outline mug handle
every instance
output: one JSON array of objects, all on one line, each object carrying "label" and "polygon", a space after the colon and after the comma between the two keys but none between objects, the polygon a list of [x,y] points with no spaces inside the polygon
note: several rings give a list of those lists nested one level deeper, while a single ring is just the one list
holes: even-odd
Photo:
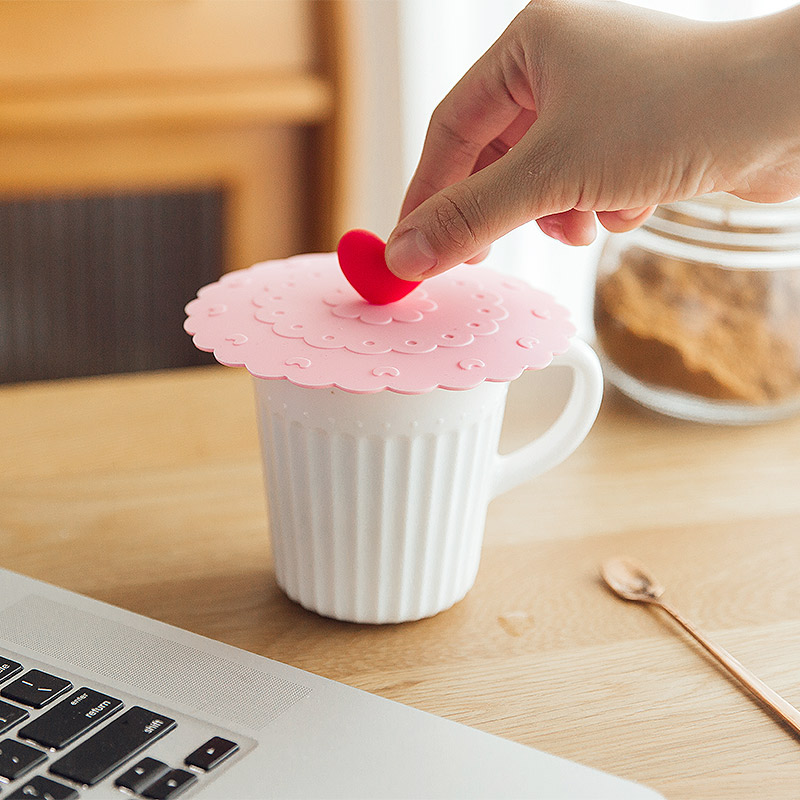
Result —
[{"label": "mug handle", "polygon": [[558,418],[544,433],[531,442],[505,455],[497,454],[493,478],[491,497],[495,497],[556,466],[569,456],[585,438],[592,426],[599,410],[603,392],[603,375],[598,357],[589,345],[578,339],[573,339],[567,352],[554,358],[549,366],[569,366],[573,372],[573,384],[567,403]]}]

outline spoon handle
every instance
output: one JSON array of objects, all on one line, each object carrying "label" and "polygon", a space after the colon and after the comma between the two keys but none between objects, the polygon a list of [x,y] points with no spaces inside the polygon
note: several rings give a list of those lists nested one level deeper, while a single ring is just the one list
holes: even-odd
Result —
[{"label": "spoon handle", "polygon": [[797,709],[748,670],[735,658],[723,648],[711,641],[680,614],[660,600],[655,603],[674,619],[679,624],[709,653],[733,675],[749,692],[769,708],[798,734],[800,734],[800,713]]}]

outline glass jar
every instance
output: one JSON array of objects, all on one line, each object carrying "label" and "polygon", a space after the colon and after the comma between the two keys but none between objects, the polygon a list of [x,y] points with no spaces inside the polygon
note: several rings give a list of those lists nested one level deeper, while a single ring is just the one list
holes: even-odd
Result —
[{"label": "glass jar", "polygon": [[595,294],[594,317],[598,347],[608,380],[624,393],[648,407],[676,417],[714,423],[741,424],[771,421],[800,411],[800,200],[777,204],[756,204],[725,194],[714,194],[659,207],[643,226],[632,232],[610,236],[600,257]]}]

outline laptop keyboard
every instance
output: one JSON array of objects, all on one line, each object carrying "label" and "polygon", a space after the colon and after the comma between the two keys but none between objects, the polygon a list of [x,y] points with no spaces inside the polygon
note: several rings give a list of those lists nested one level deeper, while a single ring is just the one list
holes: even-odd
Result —
[{"label": "laptop keyboard", "polygon": [[[157,800],[171,800],[197,784],[241,749],[240,745],[228,736],[216,735],[197,741],[194,750],[188,748],[179,765],[152,757],[136,758],[154,743],[174,733],[179,727],[178,720],[147,707],[88,686],[74,687],[72,678],[52,673],[0,653],[0,800],[75,800],[81,796],[94,797],[93,788],[105,783],[113,784],[120,793]],[[209,725],[192,720],[199,736],[207,735]]]}]

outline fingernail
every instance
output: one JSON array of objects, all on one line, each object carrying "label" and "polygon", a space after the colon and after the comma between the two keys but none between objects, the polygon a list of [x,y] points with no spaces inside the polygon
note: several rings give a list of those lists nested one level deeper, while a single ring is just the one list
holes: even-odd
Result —
[{"label": "fingernail", "polygon": [[570,244],[570,243],[565,234],[563,225],[559,220],[553,219],[539,219],[539,228],[547,235],[565,244]]},{"label": "fingernail", "polygon": [[410,228],[399,236],[389,241],[386,250],[386,259],[387,265],[394,274],[403,279],[417,279],[438,265],[438,260],[424,233],[420,229]]}]

